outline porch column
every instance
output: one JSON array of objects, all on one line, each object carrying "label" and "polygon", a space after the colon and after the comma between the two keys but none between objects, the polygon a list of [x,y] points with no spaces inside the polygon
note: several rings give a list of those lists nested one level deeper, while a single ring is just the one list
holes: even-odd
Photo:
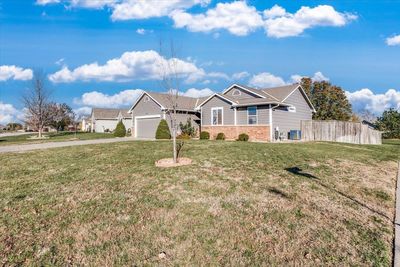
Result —
[{"label": "porch column", "polygon": [[274,133],[273,126],[273,121],[272,110],[272,106],[273,105],[269,104],[269,117],[270,133],[270,140],[271,142],[275,141],[273,139],[273,131]]},{"label": "porch column", "polygon": [[234,124],[236,127],[237,123],[237,107],[234,107]]}]

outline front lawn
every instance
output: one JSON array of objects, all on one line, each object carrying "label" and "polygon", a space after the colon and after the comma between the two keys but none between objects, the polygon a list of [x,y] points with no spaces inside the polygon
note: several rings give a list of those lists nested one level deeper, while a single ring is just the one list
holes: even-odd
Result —
[{"label": "front lawn", "polygon": [[5,145],[28,144],[48,142],[57,141],[64,141],[77,140],[75,139],[82,140],[96,139],[107,138],[114,138],[114,135],[109,133],[96,133],[78,132],[75,136],[75,132],[60,132],[56,133],[45,133],[42,135],[50,137],[46,139],[39,140],[31,139],[28,137],[37,136],[37,134],[28,133],[23,135],[0,137],[0,146]]},{"label": "front lawn", "polygon": [[390,266],[392,255],[395,179],[400,152],[400,145],[394,142],[380,146],[364,146],[334,143],[267,144],[259,143],[212,141],[190,141],[185,146],[184,156],[194,159],[194,165],[170,169],[160,169],[153,166],[156,160],[170,156],[170,142],[129,142],[45,150],[26,153],[0,154],[0,264],[5,265],[127,265],[251,265],[329,265],[334,266],[361,265]]}]

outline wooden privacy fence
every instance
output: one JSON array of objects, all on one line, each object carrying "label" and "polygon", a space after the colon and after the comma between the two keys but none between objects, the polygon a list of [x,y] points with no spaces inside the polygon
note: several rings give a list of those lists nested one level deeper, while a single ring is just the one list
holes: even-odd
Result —
[{"label": "wooden privacy fence", "polygon": [[301,121],[301,132],[302,140],[309,141],[327,141],[348,143],[359,144],[382,144],[382,133],[367,126],[361,123],[344,121],[337,121],[333,120],[325,121],[309,120]]}]

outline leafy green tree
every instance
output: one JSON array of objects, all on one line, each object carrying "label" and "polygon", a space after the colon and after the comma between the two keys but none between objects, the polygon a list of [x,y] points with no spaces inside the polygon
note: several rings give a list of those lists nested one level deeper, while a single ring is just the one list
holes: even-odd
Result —
[{"label": "leafy green tree", "polygon": [[400,112],[392,108],[390,108],[390,109],[383,112],[382,116],[377,119],[376,123],[378,130],[382,131],[384,132],[383,137],[386,138],[400,138]]},{"label": "leafy green tree", "polygon": [[24,127],[19,123],[8,123],[6,127],[7,130],[12,131],[20,130]]},{"label": "leafy green tree", "polygon": [[51,111],[52,117],[50,124],[52,126],[57,130],[63,130],[68,126],[74,122],[74,113],[71,107],[64,103],[50,103],[49,107]]},{"label": "leafy green tree", "polygon": [[159,124],[156,133],[156,139],[171,139],[171,135],[169,127],[166,120],[164,119],[162,119]]},{"label": "leafy green tree", "polygon": [[333,85],[329,82],[325,81],[313,81],[309,78],[303,78],[301,81],[301,85],[317,111],[313,115],[313,119],[320,120],[340,120],[347,121],[352,118],[352,107],[345,94],[345,91],[341,87]]},{"label": "leafy green tree", "polygon": [[122,121],[119,121],[114,132],[114,136],[117,137],[125,137],[126,135],[126,130],[125,126]]}]

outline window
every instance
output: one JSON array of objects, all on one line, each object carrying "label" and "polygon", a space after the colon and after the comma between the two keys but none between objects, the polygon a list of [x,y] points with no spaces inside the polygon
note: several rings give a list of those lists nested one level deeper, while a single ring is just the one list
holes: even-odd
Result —
[{"label": "window", "polygon": [[295,114],[296,110],[296,107],[292,106],[289,106],[288,109],[289,112],[294,112]]},{"label": "window", "polygon": [[223,108],[221,107],[211,108],[211,124],[214,125],[222,125],[223,123]]},{"label": "window", "polygon": [[241,95],[241,91],[237,89],[236,89],[232,92],[232,96],[240,96]]},{"label": "window", "polygon": [[248,114],[248,124],[257,124],[257,107],[255,106],[251,107],[249,107],[247,108]]}]

